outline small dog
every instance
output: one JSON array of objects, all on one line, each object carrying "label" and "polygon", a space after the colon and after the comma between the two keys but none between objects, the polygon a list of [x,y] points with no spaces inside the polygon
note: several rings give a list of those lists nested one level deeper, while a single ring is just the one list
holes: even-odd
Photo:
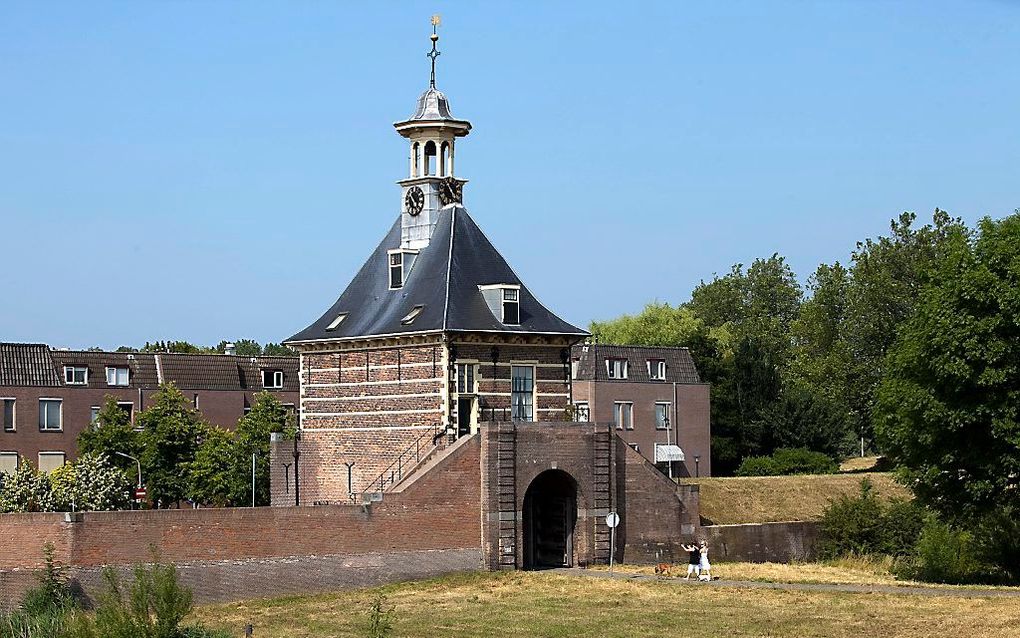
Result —
[{"label": "small dog", "polygon": [[673,565],[669,563],[658,563],[655,568],[655,574],[659,576],[672,577],[672,569]]}]

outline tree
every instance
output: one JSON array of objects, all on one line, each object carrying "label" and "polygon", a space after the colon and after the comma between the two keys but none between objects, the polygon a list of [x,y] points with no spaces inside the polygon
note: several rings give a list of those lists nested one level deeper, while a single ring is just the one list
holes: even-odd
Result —
[{"label": "tree", "polygon": [[898,464],[903,478],[920,500],[950,520],[959,522],[998,511],[1020,511],[1020,263],[1020,212],[999,221],[981,219],[976,235],[958,226],[948,227],[932,260],[934,264],[916,303],[916,313],[899,326],[898,335],[885,360],[885,372],[877,394],[875,425],[882,449]]},{"label": "tree", "polygon": [[823,453],[836,460],[840,460],[852,451],[854,433],[850,428],[846,413],[838,406],[820,394],[798,384],[787,384],[778,400],[767,404],[761,408],[757,416],[746,430],[747,448],[746,453],[769,454],[779,448],[805,448],[815,452]]},{"label": "tree", "polygon": [[38,471],[30,463],[22,461],[15,472],[9,475],[0,475],[0,512],[36,512],[53,511],[53,496],[49,481],[46,475]]},{"label": "tree", "polygon": [[236,442],[233,433],[218,427],[210,427],[196,452],[194,460],[188,463],[183,473],[187,475],[188,487],[188,497],[195,502],[220,507],[238,504],[234,500],[236,464]]},{"label": "tree", "polygon": [[181,476],[182,468],[195,459],[195,455],[209,428],[203,421],[199,412],[193,408],[181,391],[171,382],[160,386],[159,390],[153,397],[153,404],[137,416],[137,424],[143,431],[141,437],[142,445],[141,460],[150,497],[157,505],[166,506],[177,503],[186,497],[187,483]]},{"label": "tree", "polygon": [[[263,355],[263,348],[258,342],[250,339],[237,339],[232,342],[234,345],[236,355],[250,357]],[[217,353],[223,354],[226,350],[227,340],[222,340],[212,350]]]},{"label": "tree", "polygon": [[104,455],[86,454],[81,456],[73,463],[65,465],[53,471],[48,477],[51,485],[53,500],[52,508],[57,511],[104,511],[122,509],[129,505],[131,496],[131,488],[134,483],[124,471],[112,465]]},{"label": "tree", "polygon": [[250,504],[252,495],[251,478],[251,462],[254,453],[256,461],[256,484],[255,501],[256,505],[268,505],[270,501],[269,461],[271,432],[281,432],[293,425],[291,414],[272,393],[264,391],[256,395],[254,404],[250,412],[241,418],[235,431],[235,459],[233,477],[232,500],[237,505]]},{"label": "tree", "polygon": [[936,209],[931,224],[915,229],[916,214],[907,212],[891,222],[891,235],[858,243],[853,255],[844,336],[848,351],[848,394],[849,410],[862,438],[870,441],[873,437],[872,417],[876,390],[885,370],[887,352],[895,340],[897,328],[914,313],[919,294],[927,282],[936,259],[947,239],[966,230],[961,221],[950,217],[946,212]]},{"label": "tree", "polygon": [[266,344],[263,350],[263,354],[267,356],[297,356],[297,352],[289,347],[284,345],[270,342]]},{"label": "tree", "polygon": [[115,398],[108,395],[93,424],[87,427],[79,434],[77,442],[79,455],[95,455],[105,457],[109,463],[133,477],[137,473],[135,461],[119,456],[118,452],[138,458],[142,448],[141,436],[131,422],[130,415],[118,405]]}]

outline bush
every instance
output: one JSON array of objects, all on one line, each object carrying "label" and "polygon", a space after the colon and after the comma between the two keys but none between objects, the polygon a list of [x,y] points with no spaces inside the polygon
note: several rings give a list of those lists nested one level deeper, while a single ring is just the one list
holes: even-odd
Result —
[{"label": "bush", "polygon": [[831,458],[823,453],[811,451],[805,448],[798,448],[788,449],[784,448],[775,451],[772,456],[746,457],[736,471],[736,476],[771,476],[805,474],[831,474],[838,471],[838,464]]},{"label": "bush", "polygon": [[980,580],[983,572],[974,549],[973,537],[969,532],[957,529],[939,521],[934,517],[930,517],[924,527],[916,546],[915,560],[899,572],[912,577],[929,582],[960,584]]},{"label": "bush", "polygon": [[855,496],[842,495],[829,503],[822,516],[819,549],[821,557],[832,558],[848,554],[885,554],[897,557],[909,555],[913,550],[925,521],[926,512],[913,502],[898,500],[886,501],[880,498],[869,479],[863,479],[860,483],[860,492]]}]

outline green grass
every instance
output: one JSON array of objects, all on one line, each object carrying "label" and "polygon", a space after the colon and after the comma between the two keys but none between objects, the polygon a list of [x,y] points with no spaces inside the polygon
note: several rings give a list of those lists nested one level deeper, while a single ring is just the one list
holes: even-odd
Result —
[{"label": "green grass", "polygon": [[410,637],[452,636],[456,637],[595,636],[617,637],[652,635],[689,638],[844,637],[872,635],[893,638],[918,638],[939,635],[964,635],[997,638],[1020,635],[1020,607],[1015,599],[938,597],[739,589],[716,586],[595,579],[543,573],[510,572],[465,574],[432,580],[316,596],[295,597],[202,607],[194,613],[198,621],[242,635],[244,623],[253,622],[256,637],[365,636],[372,603],[381,593],[393,610],[393,636]]},{"label": "green grass", "polygon": [[909,498],[910,494],[906,488],[895,482],[891,473],[850,473],[846,474],[763,477],[739,477],[683,479],[683,483],[700,485],[701,518],[716,524],[727,524],[819,520],[829,501],[839,495],[857,493],[862,478],[868,478],[881,496]]}]

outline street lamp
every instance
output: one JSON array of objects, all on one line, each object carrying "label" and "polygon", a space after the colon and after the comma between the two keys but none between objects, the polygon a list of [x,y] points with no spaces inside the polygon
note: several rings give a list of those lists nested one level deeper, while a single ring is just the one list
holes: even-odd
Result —
[{"label": "street lamp", "polygon": [[699,467],[700,455],[695,455],[694,460],[695,460],[696,470],[696,477],[700,477],[700,471]]},{"label": "street lamp", "polygon": [[133,456],[121,452],[115,451],[114,454],[135,461],[137,465],[138,476],[137,487],[141,489],[143,485],[142,478],[142,472],[140,463],[139,459]]}]

